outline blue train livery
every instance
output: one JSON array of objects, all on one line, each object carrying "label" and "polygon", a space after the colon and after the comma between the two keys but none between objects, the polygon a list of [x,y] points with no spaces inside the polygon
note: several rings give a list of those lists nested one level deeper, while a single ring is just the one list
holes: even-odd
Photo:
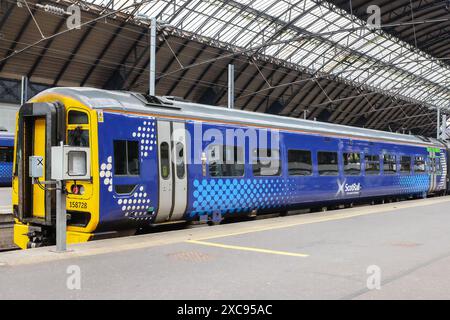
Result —
[{"label": "blue train livery", "polygon": [[[36,189],[25,176],[27,169],[27,157],[40,154],[47,163],[51,148],[62,136],[68,146],[90,148],[91,179],[82,181],[66,181],[67,200],[68,242],[81,242],[117,234],[132,233],[136,230],[167,222],[200,220],[217,222],[225,218],[286,211],[307,207],[350,205],[356,202],[404,198],[421,198],[433,194],[444,194],[447,188],[447,147],[444,142],[431,138],[399,134],[236,110],[177,101],[163,97],[152,97],[130,92],[119,92],[85,88],[54,88],[41,93],[22,107],[19,115],[18,142],[19,166],[26,168],[13,173],[18,186],[13,195],[13,203],[16,216],[15,243],[24,248],[52,243],[54,234],[54,209],[51,204],[53,192]],[[47,146],[32,149],[27,147],[37,143],[37,137],[45,138]],[[51,168],[46,167],[46,176],[51,175]],[[38,243],[33,243],[33,239],[40,239]]]},{"label": "blue train livery", "polygon": [[14,147],[14,136],[6,132],[0,132],[0,186],[11,186],[12,180],[12,175]]}]

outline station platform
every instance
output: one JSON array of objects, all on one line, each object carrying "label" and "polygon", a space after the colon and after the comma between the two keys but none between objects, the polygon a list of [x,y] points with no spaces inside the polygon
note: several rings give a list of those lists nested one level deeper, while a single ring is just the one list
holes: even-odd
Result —
[{"label": "station platform", "polygon": [[[0,299],[182,299],[450,299],[450,226],[450,196],[371,206],[226,224],[212,227],[204,226],[131,237],[104,240],[69,246],[69,253],[53,253],[49,247],[30,250],[0,253]],[[79,267],[81,288],[77,290],[68,289],[67,284],[73,266]],[[374,266],[379,269],[380,288],[376,289],[366,286]]]},{"label": "station platform", "polygon": [[12,189],[9,187],[0,187],[0,214],[11,214],[12,210],[11,206],[12,200]]},{"label": "station platform", "polygon": [[11,203],[11,195],[12,189],[5,187],[0,187],[0,252],[4,250],[9,250],[17,247],[13,244],[13,219]]}]

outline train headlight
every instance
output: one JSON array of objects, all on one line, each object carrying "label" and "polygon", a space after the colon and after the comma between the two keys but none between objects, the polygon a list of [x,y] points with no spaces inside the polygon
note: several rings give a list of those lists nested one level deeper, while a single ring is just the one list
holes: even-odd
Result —
[{"label": "train headlight", "polygon": [[71,193],[75,195],[84,195],[85,191],[85,190],[84,186],[80,185],[72,185],[71,188]]}]

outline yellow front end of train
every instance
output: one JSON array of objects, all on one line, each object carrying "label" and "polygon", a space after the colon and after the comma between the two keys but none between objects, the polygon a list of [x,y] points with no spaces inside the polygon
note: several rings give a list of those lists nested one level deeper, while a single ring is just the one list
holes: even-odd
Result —
[{"label": "yellow front end of train", "polygon": [[[14,241],[17,246],[24,249],[54,244],[56,211],[56,206],[54,185],[44,183],[50,181],[51,171],[51,147],[59,145],[60,141],[69,146],[89,148],[91,157],[90,162],[91,179],[82,181],[69,180],[65,182],[67,193],[66,203],[67,215],[67,244],[85,242],[92,238],[99,221],[99,190],[98,151],[98,125],[99,117],[96,111],[85,106],[81,102],[60,94],[50,93],[43,93],[22,106],[18,114],[16,122],[16,133],[13,181],[13,205],[15,218],[14,235]],[[42,157],[43,176],[37,180],[30,178],[29,158],[32,156]]]}]

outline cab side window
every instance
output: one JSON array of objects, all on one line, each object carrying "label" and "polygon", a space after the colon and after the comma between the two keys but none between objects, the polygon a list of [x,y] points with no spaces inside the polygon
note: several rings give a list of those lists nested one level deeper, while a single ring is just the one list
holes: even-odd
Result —
[{"label": "cab side window", "polygon": [[117,175],[125,175],[132,176],[140,174],[139,153],[139,142],[135,141],[117,140],[114,143],[114,173]]}]

